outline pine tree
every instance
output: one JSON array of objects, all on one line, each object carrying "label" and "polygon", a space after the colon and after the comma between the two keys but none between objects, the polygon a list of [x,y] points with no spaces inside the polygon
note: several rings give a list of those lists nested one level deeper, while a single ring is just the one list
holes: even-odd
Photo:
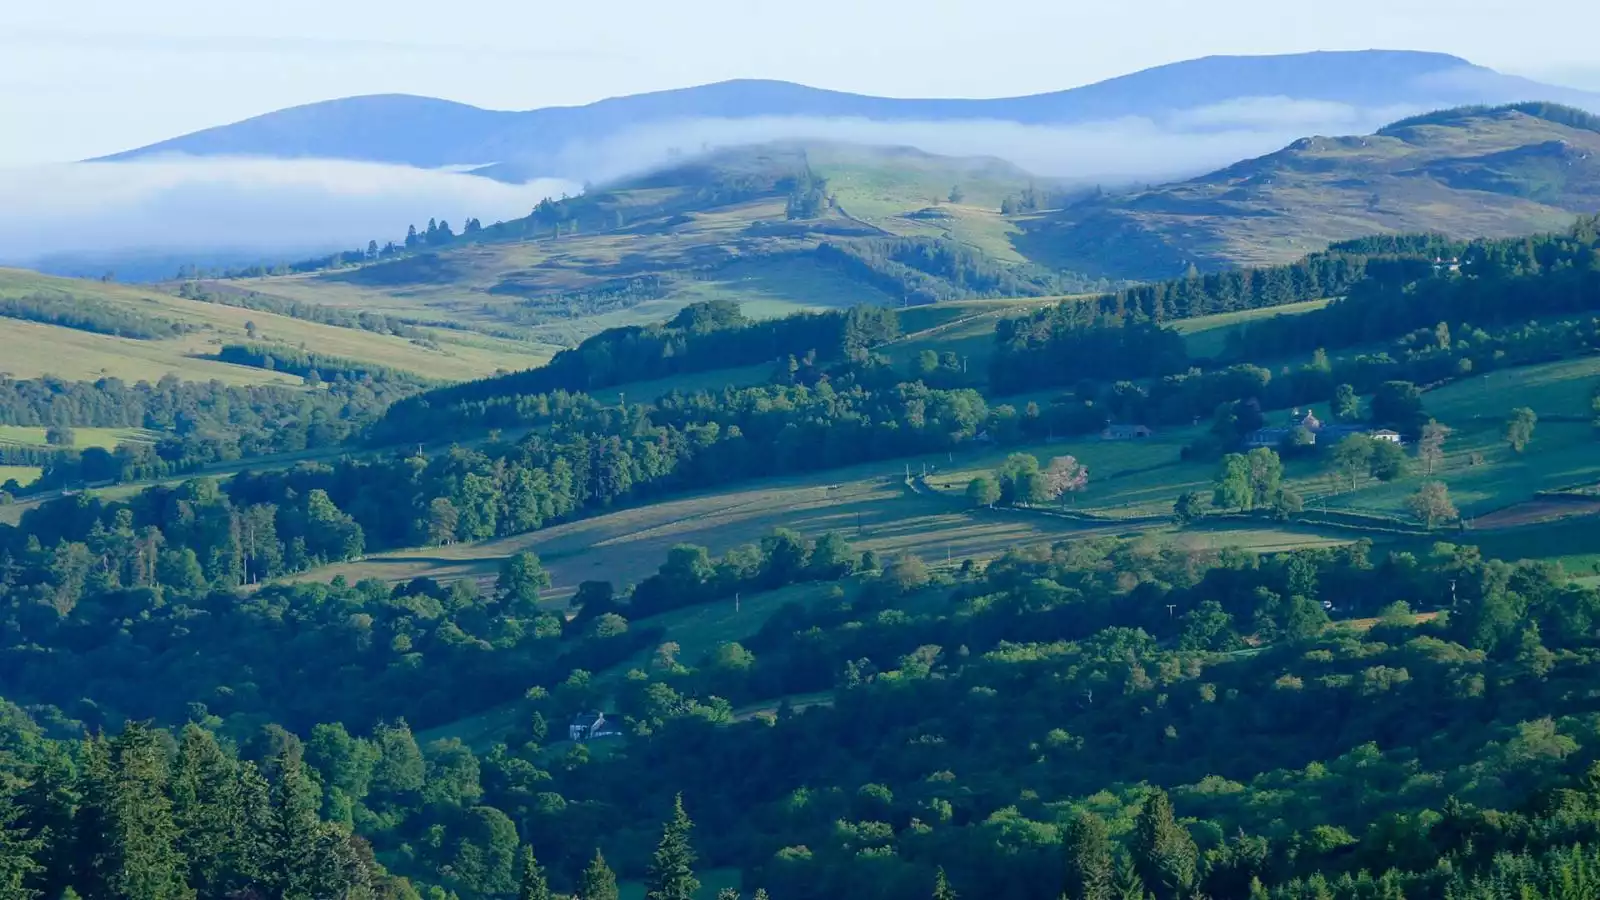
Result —
[{"label": "pine tree", "polygon": [[693,900],[700,885],[693,872],[695,856],[688,837],[693,826],[685,811],[680,793],[675,799],[672,817],[664,826],[662,836],[647,872],[647,900]]},{"label": "pine tree", "polygon": [[1118,858],[1115,872],[1113,889],[1111,895],[1116,900],[1147,900],[1149,895],[1133,861],[1124,854]]},{"label": "pine tree", "polygon": [[1065,838],[1066,896],[1069,900],[1110,900],[1115,896],[1114,889],[1116,872],[1112,846],[1106,824],[1095,814],[1083,810],[1068,825]]},{"label": "pine tree", "polygon": [[230,820],[234,780],[233,765],[210,732],[192,724],[184,728],[172,782],[173,816],[178,832],[178,847],[189,863],[189,882],[203,896],[217,896],[227,882],[227,857],[235,832]]},{"label": "pine tree", "polygon": [[518,900],[551,900],[552,895],[546,878],[536,859],[531,847],[525,845],[520,852],[520,866]]},{"label": "pine tree", "polygon": [[22,813],[16,824],[32,835],[44,839],[45,843],[33,857],[43,868],[29,880],[30,886],[36,888],[47,898],[58,898],[71,880],[75,853],[74,814],[78,799],[73,789],[75,777],[71,761],[61,747],[33,770],[31,782],[16,800]]},{"label": "pine tree", "polygon": [[1196,883],[1198,850],[1188,831],[1176,821],[1170,799],[1164,791],[1157,789],[1147,799],[1135,825],[1134,860],[1141,879],[1158,900],[1180,900],[1186,898]]},{"label": "pine tree", "polygon": [[594,858],[581,875],[575,897],[579,900],[618,900],[618,890],[615,876],[601,853],[597,848]]},{"label": "pine tree", "polygon": [[957,894],[950,885],[943,867],[937,869],[933,893],[933,900],[957,900]]},{"label": "pine tree", "polygon": [[39,856],[45,845],[43,838],[18,825],[24,811],[8,797],[0,797],[0,896],[9,900],[27,900],[39,896],[39,892],[29,886],[35,877],[44,871],[44,867],[39,861]]},{"label": "pine tree", "polygon": [[333,896],[343,896],[349,885],[351,862],[345,858],[348,850],[344,836],[319,820],[320,795],[317,787],[306,775],[299,742],[286,745],[274,760],[267,851],[267,880],[276,895],[288,900],[313,900]]},{"label": "pine tree", "polygon": [[184,880],[188,865],[176,846],[177,832],[167,791],[167,759],[150,726],[131,722],[116,739],[91,738],[85,747],[84,787],[78,852],[83,871],[82,881],[90,897],[115,897],[119,900],[182,900],[195,896]]}]

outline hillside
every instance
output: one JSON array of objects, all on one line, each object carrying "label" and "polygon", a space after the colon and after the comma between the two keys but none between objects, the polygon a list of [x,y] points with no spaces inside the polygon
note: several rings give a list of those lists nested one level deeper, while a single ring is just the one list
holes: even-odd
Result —
[{"label": "hillside", "polygon": [[[744,80],[609,99],[579,107],[501,113],[431,98],[391,95],[347,98],[293,108],[176,138],[109,157],[124,160],[168,154],[351,159],[421,166],[478,165],[491,177],[517,181],[534,176],[594,177],[592,148],[633,129],[695,120],[808,119],[860,119],[878,121],[1002,121],[1029,124],[1063,124],[1137,117],[1166,120],[1188,110],[1209,108],[1240,98],[1282,97],[1347,105],[1362,109],[1424,109],[1463,104],[1538,99],[1574,102],[1596,99],[1578,92],[1506,76],[1448,55],[1399,51],[1366,51],[1255,57],[1211,57],[1172,64],[1078,88],[1030,96],[986,100],[881,98],[812,88],[785,82]],[[769,137],[811,137],[804,130],[786,135],[781,126]]]},{"label": "hillside", "polygon": [[912,149],[816,142],[783,142],[720,150],[603,186],[577,197],[542,205],[529,216],[356,267],[209,283],[214,290],[250,290],[270,297],[427,320],[441,319],[494,333],[505,331],[567,346],[605,328],[664,320],[690,302],[735,299],[753,317],[864,304],[896,306],[933,300],[1078,292],[1105,287],[1031,267],[1012,243],[1020,233],[1013,219],[1000,214],[1003,202],[1046,183],[998,159],[942,157]]},{"label": "hillside", "polygon": [[272,310],[242,291],[226,304],[175,296],[164,287],[123,285],[48,276],[24,270],[0,269],[0,371],[20,379],[48,375],[71,380],[94,380],[105,376],[153,382],[171,373],[187,381],[219,380],[231,384],[300,383],[298,375],[224,362],[220,357],[224,347],[249,343],[308,349],[322,355],[398,370],[431,380],[462,380],[537,364],[550,357],[552,349],[535,343],[507,340],[453,329],[419,327],[393,323],[393,330],[369,321],[370,328],[356,327],[357,317],[351,314],[348,328],[333,324],[315,308]]},{"label": "hillside", "polygon": [[1134,278],[1175,277],[1192,264],[1206,272],[1233,266],[1286,263],[1334,242],[1377,233],[1438,232],[1460,238],[1496,237],[1565,227],[1576,214],[1600,211],[1600,120],[1576,110],[1539,104],[1452,110],[1405,120],[1366,137],[1305,138],[1277,152],[1194,179],[1126,195],[1095,198],[1026,222],[1027,234],[1016,245],[1034,259],[1089,273]]}]

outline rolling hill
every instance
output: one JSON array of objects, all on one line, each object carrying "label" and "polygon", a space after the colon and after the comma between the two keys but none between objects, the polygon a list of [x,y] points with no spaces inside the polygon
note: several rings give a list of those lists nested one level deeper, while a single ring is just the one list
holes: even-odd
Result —
[{"label": "rolling hill", "polygon": [[[1000,121],[1036,125],[1078,123],[1140,117],[1196,132],[1220,127],[1216,108],[1243,98],[1287,98],[1373,110],[1421,110],[1468,103],[1492,103],[1537,99],[1594,105],[1600,97],[1501,74],[1445,54],[1377,50],[1252,57],[1217,56],[1171,64],[1069,90],[1001,99],[896,99],[822,90],[786,82],[742,80],[608,99],[584,106],[515,112],[493,111],[438,99],[400,95],[352,97],[292,108],[175,138],[106,158],[112,162],[170,154],[362,160],[419,166],[476,165],[483,174],[512,182],[535,176],[594,177],[595,148],[632,130],[703,120],[805,119],[942,122]],[[792,121],[774,124],[769,138],[814,137]]]},{"label": "rolling hill", "polygon": [[1305,138],[1279,151],[1190,180],[1117,196],[1099,196],[1030,220],[1017,248],[1037,262],[1099,275],[1143,279],[1179,276],[1192,264],[1204,272],[1233,266],[1288,262],[1340,240],[1378,233],[1434,231],[1457,237],[1498,237],[1565,227],[1575,215],[1600,210],[1600,118],[1573,109],[1542,104],[1521,104],[1492,108],[1466,107],[1406,119],[1366,136]]},{"label": "rolling hill", "polygon": [[[1011,244],[1019,229],[998,210],[1006,198],[1031,189],[1037,179],[997,159],[943,157],[908,148],[780,142],[712,152],[541,207],[524,219],[494,225],[402,256],[354,267],[218,283],[282,299],[429,320],[443,319],[485,330],[512,329],[541,341],[570,345],[604,328],[666,319],[689,302],[721,298],[738,300],[755,317],[859,304],[898,305],[941,299],[1076,292],[1098,287],[1034,268]],[[817,193],[816,209],[790,209],[797,195]]]}]

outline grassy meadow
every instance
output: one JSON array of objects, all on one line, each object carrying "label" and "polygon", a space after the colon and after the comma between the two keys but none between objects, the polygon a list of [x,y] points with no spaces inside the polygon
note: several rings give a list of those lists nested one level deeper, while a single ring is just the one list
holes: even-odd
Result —
[{"label": "grassy meadow", "polygon": [[21,270],[0,269],[0,298],[43,293],[115,305],[140,314],[190,325],[195,331],[163,340],[138,340],[7,318],[0,329],[0,370],[20,378],[50,375],[71,380],[92,380],[107,376],[154,382],[168,373],[193,381],[219,380],[231,384],[300,384],[299,377],[209,360],[224,344],[251,341],[246,323],[255,326],[256,340],[305,347],[320,353],[360,360],[443,380],[465,380],[542,363],[554,352],[552,347],[442,329],[429,330],[437,350],[404,338],[322,324],[261,311],[183,299],[152,286],[124,285],[51,277]]}]

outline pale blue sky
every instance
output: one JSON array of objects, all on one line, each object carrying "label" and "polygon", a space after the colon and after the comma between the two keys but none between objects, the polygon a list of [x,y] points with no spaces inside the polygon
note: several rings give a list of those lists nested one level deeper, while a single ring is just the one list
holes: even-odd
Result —
[{"label": "pale blue sky", "polygon": [[1093,0],[810,0],[800,3],[759,0],[453,0],[3,0],[0,11],[0,122],[6,122],[0,166],[70,160],[112,152],[291,105],[353,94],[399,92],[437,96],[492,108],[523,109],[739,77],[781,78],[832,88],[898,96],[1002,96],[1061,89],[1176,60],[1217,53],[1263,53],[1380,47],[1450,52],[1505,71],[1600,90],[1600,59],[1593,50],[1600,14],[1588,0],[1451,0]]}]

